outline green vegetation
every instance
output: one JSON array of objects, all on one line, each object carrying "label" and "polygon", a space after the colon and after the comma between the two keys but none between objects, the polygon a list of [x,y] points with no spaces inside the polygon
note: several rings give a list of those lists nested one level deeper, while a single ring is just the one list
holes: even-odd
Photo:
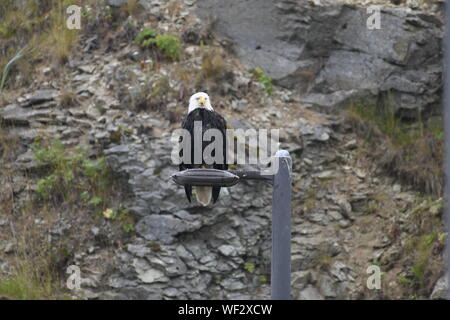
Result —
[{"label": "green vegetation", "polygon": [[438,238],[438,233],[432,233],[419,236],[414,236],[410,238],[409,242],[406,247],[406,249],[413,252],[413,265],[411,266],[409,271],[410,277],[405,279],[409,281],[402,280],[398,279],[404,284],[407,284],[411,286],[419,288],[423,288],[425,283],[425,274],[428,269],[429,260],[432,254],[433,244]]},{"label": "green vegetation", "polygon": [[[357,117],[363,120],[370,122],[383,134],[390,138],[393,144],[399,146],[409,144],[420,134],[422,130],[409,131],[407,126],[402,121],[399,117],[396,116],[394,106],[388,104],[383,107],[378,107],[374,104],[365,105],[360,103],[352,105],[347,111],[347,115],[351,117]],[[370,139],[377,133],[374,132],[367,132],[367,138]]]},{"label": "green vegetation", "polygon": [[151,29],[147,28],[148,29],[145,29],[137,35],[135,39],[135,43],[139,45],[144,48],[149,47],[154,43],[154,39],[157,35],[158,33],[155,29]]},{"label": "green vegetation", "polygon": [[262,69],[258,67],[250,71],[256,78],[264,87],[267,93],[270,95],[273,91],[272,79],[266,75]]},{"label": "green vegetation", "polygon": [[407,286],[411,286],[413,282],[413,281],[402,275],[401,274],[398,278],[398,280],[402,285]]},{"label": "green vegetation", "polygon": [[[13,244],[11,251],[0,252],[0,260],[7,261],[9,269],[7,275],[0,271],[0,298],[17,299],[54,299],[65,298],[64,286],[59,277],[66,278],[63,274],[68,263],[86,239],[82,233],[95,223],[95,218],[102,217],[102,212],[111,207],[115,216],[109,223],[121,238],[124,232],[134,232],[134,215],[121,205],[120,189],[101,154],[93,154],[85,148],[68,147],[56,139],[47,141],[39,136],[32,145],[36,165],[27,171],[5,168],[0,177],[14,185],[14,178],[19,177],[26,187],[1,198],[0,211],[6,215],[12,226],[2,231],[4,239]],[[75,106],[79,102],[74,92],[64,90],[65,75],[63,64],[67,61],[81,36],[91,35],[92,26],[108,30],[114,21],[106,21],[104,13],[96,9],[106,9],[104,1],[94,0],[22,0],[1,0],[0,8],[0,107],[31,88],[27,85],[34,81],[41,83],[46,81],[57,82],[62,91],[58,100],[61,107]],[[3,128],[0,123],[0,161],[6,162],[13,161],[22,150],[19,136],[15,136],[15,131],[9,129],[10,124]],[[83,30],[70,30],[66,27],[67,7],[73,4],[83,7],[82,16]],[[70,232],[61,233],[49,240],[50,230],[63,220],[62,216],[73,219],[69,225]],[[126,25],[123,37],[131,38],[136,30]],[[103,33],[105,42],[116,35],[102,30],[93,30],[98,34]],[[51,66],[52,74],[43,73],[42,68]],[[120,128],[120,135],[133,133],[128,129]],[[124,10],[120,9],[120,16],[122,20]],[[137,4],[136,0],[127,3]]]},{"label": "green vegetation", "polygon": [[155,42],[157,47],[162,51],[164,55],[174,60],[178,60],[180,58],[181,52],[181,45],[180,41],[177,37],[170,35],[159,35],[155,37]]},{"label": "green vegetation", "polygon": [[374,265],[380,267],[381,266],[381,262],[377,259],[374,258],[372,261],[372,265]]},{"label": "green vegetation", "polygon": [[129,232],[135,231],[135,225],[134,216],[126,209],[120,206],[117,210],[113,210],[109,208],[104,211],[103,212],[104,217],[108,219],[110,219],[117,223],[124,231],[128,233]]},{"label": "green vegetation", "polygon": [[25,49],[26,48],[22,48],[22,49],[18,51],[10,61],[5,65],[0,83],[0,93],[2,93],[4,86],[8,77],[8,75],[13,64],[18,60],[23,57],[23,53]]},{"label": "green vegetation", "polygon": [[268,281],[268,279],[266,275],[260,275],[258,278],[259,283],[264,284],[266,284]]},{"label": "green vegetation", "polygon": [[45,143],[38,139],[32,146],[37,164],[41,168],[44,173],[42,178],[37,181],[36,191],[40,200],[44,201],[48,200],[74,202],[81,198],[89,205],[98,206],[103,203],[102,198],[110,191],[111,185],[110,172],[103,157],[93,160],[89,159],[86,149],[78,148],[73,152],[66,150],[65,146],[58,140],[49,143]]},{"label": "green vegetation", "polygon": [[252,273],[255,271],[255,265],[252,263],[245,263],[244,268],[247,272]]},{"label": "green vegetation", "polygon": [[103,202],[101,198],[96,196],[92,197],[87,203],[90,205],[97,206],[101,204]]},{"label": "green vegetation", "polygon": [[356,131],[364,136],[369,144],[372,152],[371,156],[377,160],[385,170],[402,181],[414,186],[427,193],[439,196],[443,191],[443,170],[444,132],[442,121],[423,121],[421,115],[417,115],[417,121],[411,122],[403,121],[395,111],[393,103],[387,103],[382,106],[371,104],[354,103],[346,109],[346,118]]},{"label": "green vegetation", "polygon": [[436,254],[440,253],[444,249],[447,234],[444,232],[440,214],[436,214],[436,208],[439,208],[443,203],[442,198],[434,201],[427,199],[420,199],[415,205],[411,211],[410,217],[410,224],[417,226],[409,236],[402,249],[407,254],[405,263],[407,267],[405,275],[397,280],[403,285],[410,288],[411,292],[419,296],[423,295],[428,296],[429,294],[428,290],[430,286],[430,282],[434,282],[441,271],[442,261],[440,261],[442,256]]},{"label": "green vegetation", "polygon": [[58,273],[55,271],[54,266],[49,263],[50,259],[43,259],[43,254],[39,252],[40,256],[32,258],[30,257],[25,257],[23,252],[19,252],[20,258],[16,259],[14,263],[14,267],[11,276],[4,278],[0,278],[0,298],[2,297],[7,299],[20,300],[68,299],[67,293],[59,287],[59,282],[55,275]]},{"label": "green vegetation", "polygon": [[171,35],[159,35],[156,30],[152,29],[145,29],[140,33],[139,33],[135,39],[135,43],[139,45],[144,48],[155,46],[161,51],[164,56],[173,60],[178,60],[181,55],[181,43],[179,39],[175,36]]},{"label": "green vegetation", "polygon": [[[109,34],[111,27],[120,26],[120,20],[125,20],[128,16],[143,13],[137,0],[131,0],[119,10],[114,11],[105,6],[104,1],[94,0],[24,0],[20,1],[12,0],[1,0],[0,5],[0,76],[1,82],[0,86],[9,89],[25,86],[35,79],[32,75],[41,69],[35,65],[46,64],[52,64],[57,67],[66,63],[72,51],[78,44],[81,37],[87,32],[95,32]],[[67,27],[66,23],[68,16],[66,9],[73,4],[81,7],[82,30],[72,30]],[[17,53],[19,48],[26,48],[20,55]],[[19,55],[23,58],[17,59]],[[14,77],[21,74],[21,77]],[[6,80],[9,73],[8,82]]]},{"label": "green vegetation", "polygon": [[26,274],[20,273],[6,279],[0,279],[0,297],[4,297],[9,299],[20,300],[34,300],[43,299],[51,297],[52,287],[52,282],[45,282],[43,287],[42,281],[39,281],[31,277]]},{"label": "green vegetation", "polygon": [[[0,36],[7,44],[2,49],[2,53],[0,56],[0,70],[5,70],[6,65],[17,55],[17,48],[22,48],[27,47],[27,59],[22,59],[18,63],[16,70],[22,73],[27,74],[32,71],[32,66],[35,59],[47,59],[60,62],[66,62],[71,51],[78,41],[79,37],[79,30],[70,30],[66,27],[65,23],[67,15],[65,9],[70,5],[76,3],[72,0],[52,1],[44,1],[26,0],[19,2],[12,0],[3,0],[0,4]],[[85,0],[77,3],[79,5],[87,4],[92,1]]]},{"label": "green vegetation", "polygon": [[115,210],[108,208],[108,199],[112,193],[114,186],[111,173],[103,157],[95,159],[90,159],[87,154],[87,150],[82,148],[77,148],[74,152],[66,149],[58,139],[50,143],[45,143],[38,139],[32,146],[35,153],[35,158],[38,165],[43,170],[43,177],[38,180],[36,187],[36,192],[41,202],[53,201],[51,202],[80,203],[98,210],[97,212],[103,212],[104,217],[115,221],[124,231],[129,232],[134,231],[134,217],[128,210],[120,206]]},{"label": "green vegetation", "polygon": [[158,243],[153,241],[149,241],[147,244],[147,247],[151,249],[152,251],[156,252],[161,251],[161,245]]}]

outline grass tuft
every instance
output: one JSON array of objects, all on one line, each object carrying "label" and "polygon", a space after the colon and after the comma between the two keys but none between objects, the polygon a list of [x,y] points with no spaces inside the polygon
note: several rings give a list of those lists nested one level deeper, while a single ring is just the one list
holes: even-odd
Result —
[{"label": "grass tuft", "polygon": [[0,94],[2,93],[3,89],[9,74],[11,68],[14,63],[18,60],[23,57],[25,48],[25,47],[21,49],[20,49],[9,62],[5,65],[0,82]]},{"label": "grass tuft", "polygon": [[364,136],[371,148],[372,156],[390,174],[428,194],[441,195],[443,191],[443,167],[444,133],[442,121],[423,121],[419,115],[417,123],[406,123],[396,115],[394,107],[390,104],[383,106],[378,106],[374,104],[355,103],[346,109],[345,114],[347,122],[351,124],[355,131]]},{"label": "grass tuft", "polygon": [[55,281],[49,273],[39,275],[33,267],[27,263],[21,262],[11,277],[0,279],[0,297],[3,297],[7,299],[18,300],[34,300],[55,299]]},{"label": "grass tuft", "polygon": [[[76,2],[67,0],[58,1],[30,0],[17,1],[11,0],[1,0],[0,5],[0,68],[3,72],[0,88],[4,88],[6,84],[6,76],[8,75],[16,81],[8,81],[9,88],[26,85],[34,78],[29,75],[34,73],[36,64],[44,61],[51,62],[65,63],[74,47],[78,42],[80,30],[69,30],[66,25],[66,8]],[[83,0],[77,5],[83,5],[93,0]],[[22,50],[17,53],[17,48],[27,48],[26,53]],[[26,54],[26,59],[19,59]]]}]

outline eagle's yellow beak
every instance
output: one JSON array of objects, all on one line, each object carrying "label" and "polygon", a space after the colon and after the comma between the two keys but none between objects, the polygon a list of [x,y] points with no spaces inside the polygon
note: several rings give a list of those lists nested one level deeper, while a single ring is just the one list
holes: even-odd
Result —
[{"label": "eagle's yellow beak", "polygon": [[206,101],[206,98],[204,97],[200,97],[198,100],[201,105],[204,105]]}]

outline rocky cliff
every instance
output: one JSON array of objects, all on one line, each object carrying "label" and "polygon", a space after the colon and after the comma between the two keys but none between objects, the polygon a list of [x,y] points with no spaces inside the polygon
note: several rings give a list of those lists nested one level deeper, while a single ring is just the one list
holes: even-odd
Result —
[{"label": "rocky cliff", "polygon": [[263,66],[268,75],[276,80],[278,84],[298,91],[303,94],[302,101],[320,106],[326,109],[333,109],[353,98],[378,99],[388,94],[405,117],[417,118],[417,112],[435,112],[439,110],[441,101],[442,22],[437,16],[406,8],[384,6],[380,8],[380,29],[369,29],[367,25],[371,14],[366,7],[331,1],[272,1],[268,0],[238,1],[200,0],[198,4],[201,16],[215,18],[217,32],[226,37],[235,45],[237,55],[250,66]]},{"label": "rocky cliff", "polygon": [[[128,1],[109,1],[113,22],[104,8],[94,8],[100,13],[86,22],[79,42],[64,66],[57,66],[49,62],[36,67],[38,76],[29,87],[14,92],[11,88],[5,105],[0,107],[1,142],[0,275],[6,279],[17,271],[14,258],[31,245],[21,241],[20,231],[35,230],[40,244],[50,248],[60,272],[73,263],[80,267],[83,279],[81,291],[69,293],[77,298],[102,299],[266,299],[270,297],[271,187],[262,183],[246,182],[223,190],[218,204],[204,208],[187,202],[183,189],[173,183],[169,176],[177,170],[170,160],[172,130],[178,127],[187,110],[187,98],[195,91],[207,89],[215,107],[234,128],[280,128],[281,147],[290,150],[293,160],[292,297],[296,299],[435,298],[442,297],[443,251],[442,199],[428,196],[386,174],[371,157],[371,147],[341,113],[331,113],[354,97],[376,98],[391,93],[399,109],[426,111],[439,106],[442,69],[441,60],[441,23],[435,15],[405,8],[382,8],[382,29],[372,32],[360,27],[366,16],[365,8],[341,3],[314,4],[306,1],[240,1],[139,1],[139,15],[124,9]],[[50,152],[55,138],[62,142],[62,154],[71,154],[78,147],[85,148],[80,157],[88,157],[80,169],[70,169],[86,180],[63,176],[61,184],[70,181],[62,196],[43,200],[43,180],[57,173],[52,168],[73,168],[40,162],[39,150]],[[145,49],[132,41],[143,28],[150,28],[183,38],[181,59],[174,61],[164,58],[154,49]],[[89,180],[88,164],[101,158],[105,160],[112,179],[100,193],[97,182]],[[378,265],[383,272],[382,290],[369,290],[366,285],[369,265]],[[271,91],[248,69],[259,67],[277,83]],[[83,194],[99,191],[101,201],[83,201]],[[126,217],[127,224],[111,217]]]}]

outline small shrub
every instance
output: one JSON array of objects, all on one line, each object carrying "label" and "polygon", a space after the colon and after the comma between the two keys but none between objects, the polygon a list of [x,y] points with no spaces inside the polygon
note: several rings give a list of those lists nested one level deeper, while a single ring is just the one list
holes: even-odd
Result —
[{"label": "small shrub", "polygon": [[151,40],[154,39],[157,35],[157,31],[154,29],[145,29],[137,35],[135,39],[135,43],[145,48],[145,47],[149,47],[153,42],[149,40]]},{"label": "small shrub", "polygon": [[53,189],[56,185],[57,181],[57,176],[54,174],[50,174],[50,175],[46,177],[41,179],[37,182],[37,186],[36,191],[42,199],[49,199],[52,193]]},{"label": "small shrub", "polygon": [[144,29],[135,39],[135,43],[139,45],[144,48],[148,48],[154,46],[160,50],[163,55],[173,60],[178,60],[181,55],[181,43],[179,39],[175,36],[171,35],[159,35],[156,30],[152,29]]},{"label": "small shrub", "polygon": [[258,67],[250,71],[256,78],[264,87],[267,93],[270,95],[273,91],[272,79],[266,75],[262,69]]},{"label": "small shrub", "polygon": [[88,204],[96,206],[100,205],[102,203],[102,199],[101,198],[96,196],[96,197],[91,198],[88,202]]},{"label": "small shrub", "polygon": [[165,56],[172,59],[173,60],[177,60],[180,58],[181,54],[181,45],[180,41],[177,37],[170,35],[159,35],[155,37],[154,41],[157,47],[162,51]]}]

